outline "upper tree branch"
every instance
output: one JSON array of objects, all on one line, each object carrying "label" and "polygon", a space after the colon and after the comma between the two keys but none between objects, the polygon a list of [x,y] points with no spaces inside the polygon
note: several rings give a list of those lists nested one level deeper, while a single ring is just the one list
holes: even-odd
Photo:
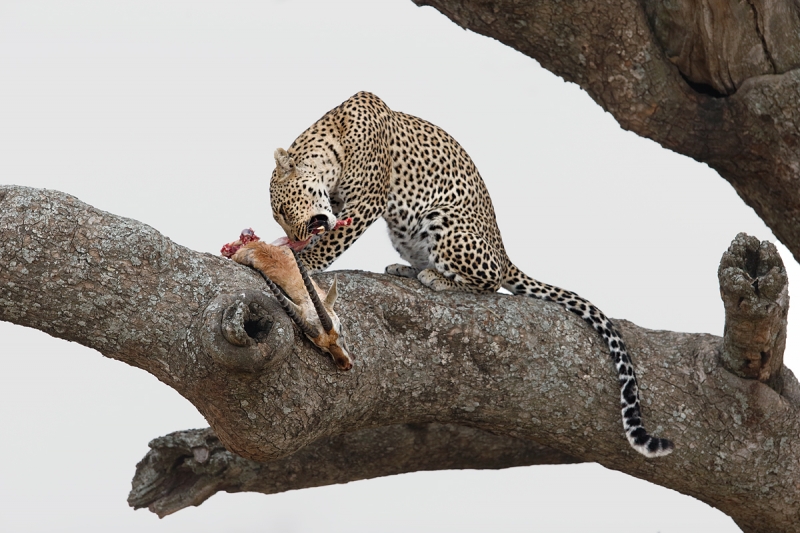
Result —
[{"label": "upper tree branch", "polygon": [[[90,346],[104,354],[147,370],[190,400],[206,418],[228,450],[262,463],[282,459],[321,439],[376,427],[437,422],[484,429],[496,434],[530,440],[581,461],[594,461],[694,496],[723,510],[749,531],[792,530],[800,521],[800,449],[797,404],[759,381],[739,378],[719,365],[722,339],[708,335],[649,331],[620,320],[618,325],[633,356],[642,389],[644,418],[651,431],[674,439],[678,448],[669,458],[647,461],[627,447],[620,425],[615,375],[602,340],[578,318],[551,303],[497,294],[434,293],[413,280],[363,273],[340,273],[340,311],[357,364],[343,373],[299,335],[271,299],[262,298],[262,280],[242,265],[178,246],[145,225],[96,210],[63,193],[15,187],[0,187],[0,318]],[[254,343],[229,351],[230,340],[240,336],[224,324],[249,315],[254,323],[242,328],[256,337]],[[331,276],[318,277],[324,286]]]},{"label": "upper tree branch", "polygon": [[462,27],[496,39],[540,62],[543,67],[581,86],[598,104],[613,115],[622,127],[711,166],[726,179],[800,261],[800,46],[800,5],[790,0],[730,2],[711,0],[681,0],[673,3],[660,0],[537,0],[526,2],[511,0],[414,0],[416,4],[433,6]]}]

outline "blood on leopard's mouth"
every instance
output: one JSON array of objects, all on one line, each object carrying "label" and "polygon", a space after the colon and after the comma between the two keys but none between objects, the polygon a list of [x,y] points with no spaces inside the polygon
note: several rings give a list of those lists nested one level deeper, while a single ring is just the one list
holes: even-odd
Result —
[{"label": "blood on leopard's mouth", "polygon": [[332,228],[327,215],[317,215],[311,218],[307,226],[310,235],[318,235],[328,231],[332,231],[341,227],[350,226],[353,222],[351,217],[339,221],[338,218]]},{"label": "blood on leopard's mouth", "polygon": [[[346,227],[352,225],[352,217],[348,217],[347,219],[337,219],[333,227],[334,228],[330,228],[331,231],[335,230],[341,227]],[[312,233],[312,235],[322,234],[325,230],[324,227],[317,227]],[[327,228],[327,221],[326,226]]]},{"label": "blood on leopard's mouth", "polygon": [[[310,230],[309,235],[305,240],[298,240],[287,237],[282,237],[273,242],[272,244],[278,246],[287,246],[297,253],[308,245],[313,236],[326,232],[324,225],[317,225],[314,229]],[[332,229],[334,230],[343,227],[350,226],[352,223],[352,218],[350,217],[343,220],[337,220]]]}]

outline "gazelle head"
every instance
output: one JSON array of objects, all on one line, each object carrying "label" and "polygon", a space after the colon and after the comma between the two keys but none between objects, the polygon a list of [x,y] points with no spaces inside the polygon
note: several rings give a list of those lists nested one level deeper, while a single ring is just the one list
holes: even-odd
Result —
[{"label": "gazelle head", "polygon": [[[331,286],[324,298],[320,298],[320,289],[311,279],[303,263],[295,254],[295,259],[309,297],[316,313],[316,319],[308,313],[310,320],[305,320],[305,324],[300,324],[303,319],[301,314],[297,313],[297,318],[292,318],[298,326],[315,345],[331,355],[337,367],[343,370],[349,370],[352,366],[352,358],[349,353],[343,333],[341,322],[334,310],[334,305],[338,296],[337,279],[335,275]],[[301,310],[300,306],[295,306],[296,310]],[[287,299],[287,303],[292,304]]]}]

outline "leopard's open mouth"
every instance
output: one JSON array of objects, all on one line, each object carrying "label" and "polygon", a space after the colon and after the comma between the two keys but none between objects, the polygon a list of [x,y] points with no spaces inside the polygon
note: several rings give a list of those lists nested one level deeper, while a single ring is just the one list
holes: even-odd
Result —
[{"label": "leopard's open mouth", "polygon": [[331,225],[329,219],[326,215],[314,215],[309,221],[307,227],[309,234],[314,235],[320,234],[331,229]]}]

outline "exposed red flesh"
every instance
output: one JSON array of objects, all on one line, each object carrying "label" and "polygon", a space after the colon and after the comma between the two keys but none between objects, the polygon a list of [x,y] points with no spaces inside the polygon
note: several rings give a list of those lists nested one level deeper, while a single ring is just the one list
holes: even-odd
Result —
[{"label": "exposed red flesh", "polygon": [[250,227],[242,231],[238,240],[224,245],[220,251],[221,255],[227,258],[231,258],[241,247],[250,242],[259,241],[260,239]]}]

